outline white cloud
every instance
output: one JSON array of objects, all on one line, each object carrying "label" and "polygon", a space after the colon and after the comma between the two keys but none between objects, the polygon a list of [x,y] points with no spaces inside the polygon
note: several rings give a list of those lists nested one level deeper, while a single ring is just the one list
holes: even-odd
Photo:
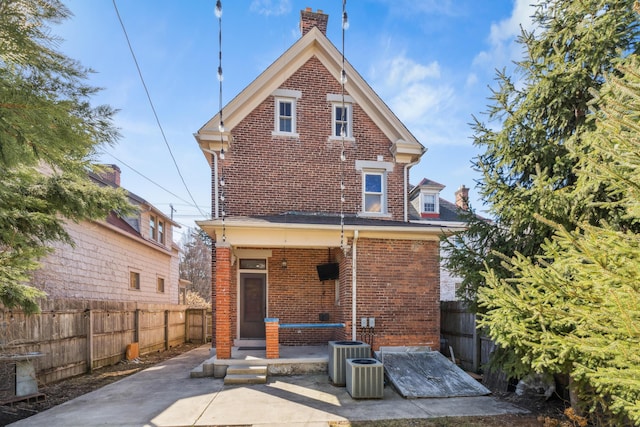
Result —
[{"label": "white cloud", "polygon": [[489,50],[480,52],[474,59],[473,64],[479,67],[486,67],[491,70],[498,68],[502,68],[504,65],[512,63],[512,61],[521,59],[523,53],[522,46],[515,42],[521,31],[521,27],[530,32],[534,27],[531,16],[532,17],[536,7],[531,0],[516,0],[510,17],[497,23],[491,25],[490,32],[488,39],[490,46]]},{"label": "white cloud", "polygon": [[451,123],[450,113],[455,96],[455,90],[449,82],[443,80],[440,66],[437,60],[427,64],[422,64],[408,57],[403,52],[390,59],[378,63],[371,71],[372,79],[375,89],[404,124],[405,123],[420,140],[424,136],[432,142],[433,126],[439,127],[440,118],[448,117],[447,121]]},{"label": "white cloud", "polygon": [[267,16],[276,16],[283,15],[290,12],[291,8],[290,0],[253,0],[250,6],[250,11]]}]

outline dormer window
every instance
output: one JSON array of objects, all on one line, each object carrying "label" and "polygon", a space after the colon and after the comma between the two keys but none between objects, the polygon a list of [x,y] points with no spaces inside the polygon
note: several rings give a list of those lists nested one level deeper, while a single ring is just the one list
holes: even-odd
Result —
[{"label": "dormer window", "polygon": [[421,204],[420,202],[421,211],[420,214],[424,217],[435,217],[439,215],[439,193],[423,192],[420,195]]},{"label": "dormer window", "polygon": [[426,213],[437,213],[436,208],[436,196],[432,194],[427,194],[423,195],[423,212]]},{"label": "dormer window", "polygon": [[155,215],[150,215],[149,220],[149,238],[160,243],[164,245],[165,243],[165,232],[166,234],[165,226],[165,222],[159,217]]},{"label": "dormer window", "polygon": [[275,113],[274,116],[274,129],[272,133],[275,136],[289,136],[298,137],[297,129],[296,118],[297,101],[301,96],[301,92],[296,90],[278,89],[273,92],[274,98]]}]

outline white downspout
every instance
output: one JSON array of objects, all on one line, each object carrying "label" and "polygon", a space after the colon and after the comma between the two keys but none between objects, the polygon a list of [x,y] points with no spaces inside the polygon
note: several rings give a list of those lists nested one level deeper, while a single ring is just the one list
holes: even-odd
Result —
[{"label": "white downspout", "polygon": [[211,154],[213,159],[214,165],[213,167],[214,171],[214,219],[219,218],[219,199],[218,194],[219,190],[218,185],[218,160],[217,153],[212,150],[201,148],[205,152]]},{"label": "white downspout", "polygon": [[408,210],[409,212],[408,205],[409,204],[408,197],[408,172],[411,167],[419,163],[419,160],[415,161],[416,162],[406,164],[404,168],[404,222],[408,222]]},{"label": "white downspout", "polygon": [[357,243],[359,231],[356,229],[354,233],[352,248],[352,340],[355,341],[356,339],[356,326],[357,322],[356,313],[356,292],[357,262]]}]

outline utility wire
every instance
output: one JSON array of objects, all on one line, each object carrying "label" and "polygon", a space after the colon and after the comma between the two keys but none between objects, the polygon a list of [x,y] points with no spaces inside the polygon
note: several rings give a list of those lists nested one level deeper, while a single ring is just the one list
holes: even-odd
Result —
[{"label": "utility wire", "polygon": [[124,34],[131,54],[143,86],[148,100],[161,133],[164,142],[172,159],[178,174],[186,190],[194,205],[205,218],[207,216],[199,207],[188,187],[177,163],[169,144],[162,126],[153,103],[142,73],[135,54],[131,44],[125,27],[116,4],[116,0],[112,0],[116,13]]},{"label": "utility wire", "polygon": [[186,200],[180,196],[177,195],[171,191],[154,181],[137,170],[125,162],[121,160],[112,154],[106,151],[101,151],[105,154],[110,156],[114,159],[120,164],[125,166],[140,176],[161,189],[180,200],[186,203],[186,206],[195,207],[198,211],[202,212],[198,205],[194,205],[193,203]]}]

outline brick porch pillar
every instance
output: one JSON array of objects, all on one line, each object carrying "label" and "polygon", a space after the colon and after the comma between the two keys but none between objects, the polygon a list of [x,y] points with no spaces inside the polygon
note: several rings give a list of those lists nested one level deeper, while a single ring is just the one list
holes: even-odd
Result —
[{"label": "brick porch pillar", "polygon": [[265,318],[265,325],[266,347],[266,359],[275,359],[279,358],[279,318]]},{"label": "brick porch pillar", "polygon": [[227,243],[216,243],[216,258],[215,293],[216,297],[215,302],[215,322],[216,354],[218,359],[230,359],[232,346],[231,319],[231,246]]}]

